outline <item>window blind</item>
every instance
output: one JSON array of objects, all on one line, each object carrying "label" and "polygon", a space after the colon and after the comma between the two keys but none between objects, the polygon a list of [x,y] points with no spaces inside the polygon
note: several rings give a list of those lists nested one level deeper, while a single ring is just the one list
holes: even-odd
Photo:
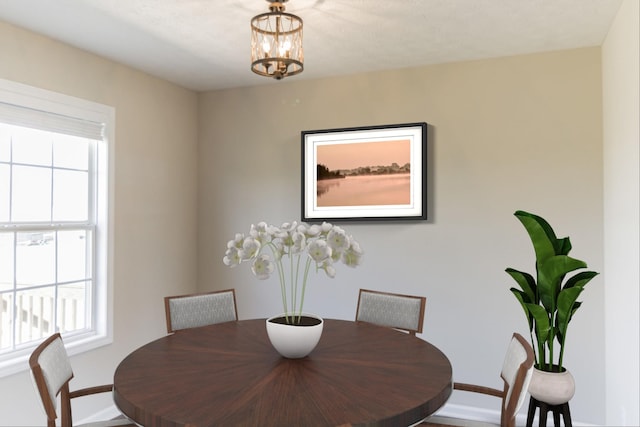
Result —
[{"label": "window blind", "polygon": [[0,122],[58,133],[98,140],[103,140],[104,134],[105,124],[79,118],[67,116],[3,102],[0,102]]}]

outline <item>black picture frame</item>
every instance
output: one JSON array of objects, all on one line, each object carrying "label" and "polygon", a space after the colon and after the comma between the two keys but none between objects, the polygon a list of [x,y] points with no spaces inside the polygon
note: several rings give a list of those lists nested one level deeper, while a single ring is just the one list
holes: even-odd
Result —
[{"label": "black picture frame", "polygon": [[302,176],[301,219],[306,222],[339,221],[427,220],[427,122],[301,131]]}]

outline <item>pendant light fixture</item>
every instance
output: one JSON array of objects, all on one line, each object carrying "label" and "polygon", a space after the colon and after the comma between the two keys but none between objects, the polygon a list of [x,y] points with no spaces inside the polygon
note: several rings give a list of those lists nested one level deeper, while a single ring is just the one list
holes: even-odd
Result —
[{"label": "pendant light fixture", "polygon": [[269,4],[269,12],[257,15],[251,19],[251,68],[254,73],[279,80],[285,77],[301,73],[303,69],[303,61],[302,32],[303,24],[302,19],[295,15],[285,12],[284,4],[289,0],[266,0]]}]

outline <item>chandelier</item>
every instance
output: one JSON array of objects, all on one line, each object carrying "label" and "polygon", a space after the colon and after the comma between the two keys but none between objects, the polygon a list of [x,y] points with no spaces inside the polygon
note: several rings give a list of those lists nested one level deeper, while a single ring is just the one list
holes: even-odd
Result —
[{"label": "chandelier", "polygon": [[300,74],[303,70],[303,63],[302,30],[303,24],[302,19],[295,15],[284,12],[286,0],[265,0],[270,3],[269,8],[270,12],[257,15],[251,19],[251,68],[254,73],[279,80],[285,77]]}]

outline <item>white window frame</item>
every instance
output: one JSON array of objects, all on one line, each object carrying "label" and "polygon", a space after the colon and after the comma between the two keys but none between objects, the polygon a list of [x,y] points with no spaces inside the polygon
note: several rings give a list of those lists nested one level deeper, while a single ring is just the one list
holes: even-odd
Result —
[{"label": "white window frame", "polygon": [[[94,269],[94,287],[95,297],[93,309],[93,327],[89,332],[65,336],[65,346],[69,355],[79,354],[112,343],[113,339],[113,198],[114,167],[112,159],[114,158],[115,111],[113,107],[74,97],[6,80],[0,78],[0,102],[104,124],[104,139],[96,145],[97,167],[96,174],[98,199],[96,213],[96,218]],[[4,357],[0,362],[0,378],[28,369],[28,358],[38,342],[10,353],[11,357]]]}]

